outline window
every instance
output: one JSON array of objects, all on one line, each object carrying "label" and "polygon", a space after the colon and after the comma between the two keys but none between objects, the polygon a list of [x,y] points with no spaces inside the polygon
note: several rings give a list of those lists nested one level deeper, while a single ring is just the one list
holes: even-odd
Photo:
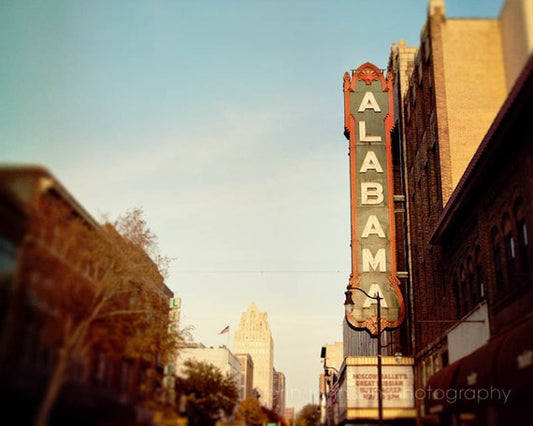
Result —
[{"label": "window", "polygon": [[95,383],[101,385],[105,385],[107,378],[107,362],[105,354],[101,350],[96,354],[95,365],[95,372],[94,377]]},{"label": "window", "polygon": [[458,319],[461,316],[460,301],[460,292],[458,278],[457,273],[454,273],[453,278],[453,289],[456,301],[456,315]]},{"label": "window", "polygon": [[475,284],[478,300],[481,300],[485,298],[484,277],[483,263],[481,257],[481,250],[480,246],[476,246],[475,255]]},{"label": "window", "polygon": [[493,227],[491,234],[492,246],[492,254],[494,266],[495,276],[495,282],[496,288],[499,292],[504,288],[504,282],[503,265],[502,252],[499,233],[497,228]]},{"label": "window", "polygon": [[121,392],[127,392],[131,389],[132,383],[132,367],[130,361],[126,360],[122,360],[121,364],[120,377],[120,384],[119,384]]},{"label": "window", "polygon": [[459,296],[460,300],[459,299],[460,309],[460,316],[464,315],[468,312],[469,308],[469,296],[468,283],[465,269],[462,265],[460,273],[460,292]]},{"label": "window", "polygon": [[478,289],[476,281],[476,276],[473,261],[470,255],[467,260],[467,277],[469,294],[470,304],[469,309],[471,309],[477,304],[479,300],[478,293]]},{"label": "window", "polygon": [[519,284],[526,286],[531,285],[531,273],[529,267],[529,262],[528,253],[529,249],[528,230],[526,222],[522,200],[520,198],[515,202],[514,213],[514,217],[516,225],[517,239],[516,250],[518,274],[519,274]]},{"label": "window", "polygon": [[514,261],[515,257],[516,257],[514,239],[513,237],[510,233],[506,238],[506,243],[508,255],[508,259]]},{"label": "window", "polygon": [[16,261],[17,252],[17,248],[15,244],[8,240],[0,236],[0,273],[12,273],[15,267]]},{"label": "window", "polygon": [[527,226],[524,220],[520,224],[519,228],[521,232],[522,241],[521,239],[521,241],[523,246],[526,247],[528,246],[527,231]]},{"label": "window", "polygon": [[516,262],[515,239],[512,230],[512,226],[510,218],[508,215],[505,215],[503,221],[503,226],[505,238],[505,253],[506,259],[507,273],[508,279],[515,282],[516,278]]}]

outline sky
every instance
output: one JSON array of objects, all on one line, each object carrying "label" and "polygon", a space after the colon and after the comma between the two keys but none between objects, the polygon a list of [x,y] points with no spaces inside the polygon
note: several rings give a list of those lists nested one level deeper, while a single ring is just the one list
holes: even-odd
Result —
[{"label": "sky", "polygon": [[[233,336],[240,318],[252,301],[267,315],[274,342],[274,367],[286,375],[286,404],[298,410],[308,403],[318,403],[318,377],[323,368],[320,357],[321,346],[342,340],[343,302],[350,271],[350,238],[348,144],[343,135],[342,75],[368,61],[385,69],[392,43],[404,39],[409,46],[419,46],[419,35],[426,18],[427,0],[224,0],[123,0],[57,1],[0,0],[0,164],[37,164],[46,167],[98,221],[105,215],[114,218],[140,207],[149,227],[157,236],[161,253],[172,259],[167,285],[182,300],[181,327],[191,327],[194,339],[208,346],[233,348]],[[497,17],[503,0],[446,0],[447,17]],[[230,333],[218,334],[228,324]]]}]

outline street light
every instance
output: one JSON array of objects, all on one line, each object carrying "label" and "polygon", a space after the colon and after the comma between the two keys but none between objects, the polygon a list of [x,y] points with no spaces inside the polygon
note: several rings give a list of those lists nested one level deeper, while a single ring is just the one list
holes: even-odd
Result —
[{"label": "street light", "polygon": [[352,290],[356,290],[362,292],[366,297],[377,301],[377,359],[378,381],[378,425],[383,426],[383,409],[382,386],[382,374],[381,351],[381,301],[383,298],[377,293],[373,296],[369,295],[366,291],[358,287],[348,285],[347,290],[345,293],[345,301],[344,303],[346,315],[351,315],[355,306],[352,296]]}]

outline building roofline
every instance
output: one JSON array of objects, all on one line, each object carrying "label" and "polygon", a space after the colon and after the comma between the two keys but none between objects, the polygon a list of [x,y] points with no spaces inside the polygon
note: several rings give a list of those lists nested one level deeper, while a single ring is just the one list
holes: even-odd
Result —
[{"label": "building roofline", "polygon": [[[506,120],[509,115],[523,107],[533,93],[533,56],[531,54],[522,71],[474,155],[448,201],[430,238],[430,243],[437,244],[441,241],[452,223],[464,207],[464,202],[468,197],[483,181],[483,177],[477,172],[492,162],[497,160],[499,152],[505,143],[504,138],[499,135],[510,125]],[[523,94],[526,90],[532,92],[531,94]]]},{"label": "building roofline", "polygon": [[39,164],[9,164],[0,166],[0,174],[4,174],[16,176],[17,175],[35,176],[36,178],[49,179],[46,183],[40,187],[36,188],[36,191],[46,192],[47,191],[54,191],[70,205],[71,205],[76,212],[84,220],[92,226],[96,227],[100,227],[100,225],[92,216],[48,169],[44,166]]}]

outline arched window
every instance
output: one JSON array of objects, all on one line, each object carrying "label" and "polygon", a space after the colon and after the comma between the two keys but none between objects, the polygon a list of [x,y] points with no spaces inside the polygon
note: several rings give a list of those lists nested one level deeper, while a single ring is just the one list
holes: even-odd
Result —
[{"label": "arched window", "polygon": [[484,281],[485,283],[483,264],[481,257],[481,249],[479,245],[477,245],[475,251],[475,281],[477,294],[479,299],[477,300],[483,300],[486,296],[486,291]]},{"label": "arched window", "polygon": [[504,288],[504,284],[503,261],[502,254],[501,239],[500,234],[497,227],[495,225],[491,231],[492,254],[495,277],[494,275],[496,291],[500,291]]},{"label": "arched window", "polygon": [[453,275],[453,291],[455,295],[456,305],[456,312],[457,318],[461,318],[461,307],[460,309],[461,304],[460,299],[461,301],[459,283],[457,274],[456,271]]},{"label": "arched window", "polygon": [[505,284],[516,284],[516,255],[517,257],[516,248],[516,243],[515,238],[513,232],[513,228],[511,220],[508,214],[505,214],[503,218],[503,229],[505,244],[505,258],[507,270],[507,274],[508,282]]},{"label": "arched window", "polygon": [[479,299],[477,289],[475,273],[474,265],[473,260],[470,254],[467,259],[467,278],[469,297],[469,305],[468,309],[470,310],[478,303]]},{"label": "arched window", "polygon": [[469,291],[468,286],[467,275],[463,264],[460,269],[460,305],[461,309],[460,312],[460,316],[464,315],[468,312],[469,308]]},{"label": "arched window", "polygon": [[520,198],[516,200],[514,207],[514,216],[516,228],[517,242],[517,263],[519,278],[519,283],[516,284],[527,286],[531,285],[531,274],[529,267],[528,251],[530,250],[529,246],[528,231],[525,213],[523,205],[523,200]]}]

